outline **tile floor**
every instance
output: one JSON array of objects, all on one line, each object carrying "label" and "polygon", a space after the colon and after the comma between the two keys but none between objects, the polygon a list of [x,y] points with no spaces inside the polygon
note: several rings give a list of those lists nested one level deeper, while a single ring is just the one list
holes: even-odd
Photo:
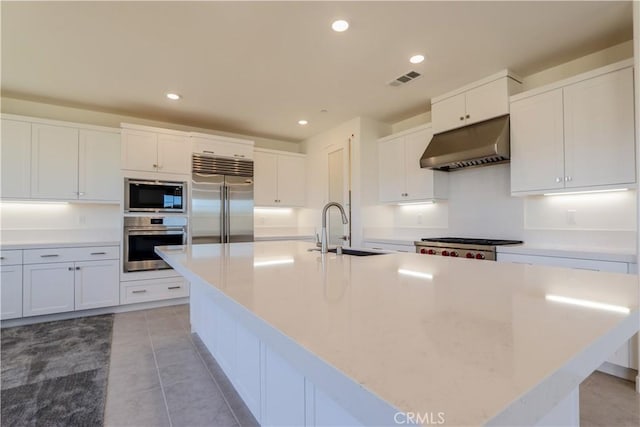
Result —
[{"label": "tile floor", "polygon": [[[206,426],[215,427],[238,426],[257,426],[258,424],[197,336],[190,334],[188,304],[151,310],[116,314],[114,321],[113,340],[105,416],[105,425],[110,426],[166,426],[185,427]],[[597,372],[584,381],[580,388],[581,426],[634,427],[640,426],[640,395],[635,393],[633,383]]]},{"label": "tile floor", "polygon": [[105,414],[105,426],[177,426],[213,426],[220,427],[243,426],[254,426],[258,424],[226,378],[215,361],[207,352],[199,339],[190,333],[188,305],[182,305],[150,310],[116,314],[114,321],[113,337]]}]

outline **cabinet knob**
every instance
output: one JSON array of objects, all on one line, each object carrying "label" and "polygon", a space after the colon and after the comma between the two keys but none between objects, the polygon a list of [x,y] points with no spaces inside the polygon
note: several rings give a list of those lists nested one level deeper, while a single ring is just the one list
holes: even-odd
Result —
[{"label": "cabinet knob", "polygon": [[464,116],[461,116],[460,119],[462,122],[464,120]]},{"label": "cabinet knob", "polygon": [[467,113],[466,118],[469,119],[470,117],[469,113],[468,115]]},{"label": "cabinet knob", "polygon": [[562,182],[563,179],[561,177],[557,177],[555,180],[557,184],[558,183]]},{"label": "cabinet knob", "polygon": [[82,268],[79,267],[75,267],[75,270],[79,270]]},{"label": "cabinet knob", "polygon": [[153,168],[157,168],[159,166],[157,164],[153,164]]},{"label": "cabinet knob", "polygon": [[85,194],[85,192],[79,192],[78,195],[80,196],[84,196]]},{"label": "cabinet knob", "polygon": [[565,179],[566,182],[572,181],[572,177],[570,176],[566,176]]},{"label": "cabinet knob", "polygon": [[75,269],[72,267],[68,267],[68,271],[72,271]]}]

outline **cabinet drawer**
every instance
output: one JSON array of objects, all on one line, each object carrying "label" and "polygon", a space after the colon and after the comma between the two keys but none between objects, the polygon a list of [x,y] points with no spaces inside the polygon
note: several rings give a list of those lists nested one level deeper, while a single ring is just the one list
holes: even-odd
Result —
[{"label": "cabinet drawer", "polygon": [[70,248],[33,249],[24,251],[24,264],[53,263],[59,262],[82,261],[86,261],[108,259],[119,259],[119,246],[109,246],[107,247],[92,247]]},{"label": "cabinet drawer", "polygon": [[192,148],[194,153],[216,156],[232,157],[236,158],[253,159],[253,146],[248,144],[243,144],[219,140],[208,139],[204,138],[192,137]]},{"label": "cabinet drawer", "polygon": [[151,301],[185,297],[189,296],[189,283],[183,279],[179,278],[173,278],[169,279],[149,280],[121,283],[121,304],[127,304]]},{"label": "cabinet drawer", "polygon": [[23,250],[2,250],[0,253],[0,265],[4,266],[13,265],[21,265],[23,261]]},{"label": "cabinet drawer", "polygon": [[385,250],[398,252],[415,253],[415,246],[411,245],[411,246],[407,245],[393,244],[387,243],[369,242],[365,241],[362,245],[366,248],[369,248],[375,250]]},{"label": "cabinet drawer", "polygon": [[569,268],[599,271],[623,273],[628,273],[628,264],[624,262],[606,261],[583,259],[555,257],[547,256],[498,253],[496,258],[500,262],[506,262],[539,265],[556,266]]}]

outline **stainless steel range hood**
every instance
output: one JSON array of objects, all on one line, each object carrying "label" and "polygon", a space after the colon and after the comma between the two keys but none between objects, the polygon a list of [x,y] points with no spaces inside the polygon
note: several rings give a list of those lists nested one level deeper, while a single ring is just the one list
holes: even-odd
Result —
[{"label": "stainless steel range hood", "polygon": [[509,114],[449,131],[434,135],[420,160],[421,167],[447,171],[468,167],[475,167],[508,162],[510,154],[509,141]]}]

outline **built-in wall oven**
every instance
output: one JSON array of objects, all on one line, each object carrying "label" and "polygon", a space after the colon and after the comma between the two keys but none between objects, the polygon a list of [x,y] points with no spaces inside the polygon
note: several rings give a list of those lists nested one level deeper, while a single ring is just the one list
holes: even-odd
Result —
[{"label": "built-in wall oven", "polygon": [[186,213],[186,203],[184,197],[186,193],[186,182],[174,181],[165,181],[141,179],[125,178],[124,187],[124,211],[128,213],[131,212],[149,212],[158,213],[162,212],[173,213]]},{"label": "built-in wall oven", "polygon": [[177,245],[184,245],[187,241],[187,218],[180,216],[126,216],[124,220],[123,228],[124,232],[123,248],[124,272],[130,272],[166,269],[172,268],[153,251],[156,246]]}]

